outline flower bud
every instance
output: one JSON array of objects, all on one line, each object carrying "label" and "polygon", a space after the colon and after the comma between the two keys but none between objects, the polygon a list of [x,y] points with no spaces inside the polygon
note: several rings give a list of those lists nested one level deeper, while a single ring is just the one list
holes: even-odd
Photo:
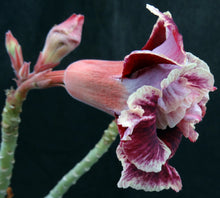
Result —
[{"label": "flower bud", "polygon": [[18,74],[19,70],[23,64],[23,57],[21,47],[15,37],[12,35],[11,31],[8,31],[6,34],[6,38],[5,43],[6,49],[10,57],[12,64],[13,69],[14,69],[16,74]]},{"label": "flower bud", "polygon": [[21,80],[26,80],[27,79],[30,72],[30,62],[24,62],[24,63],[21,67],[19,71],[18,75]]},{"label": "flower bud", "polygon": [[49,32],[47,36],[45,44],[42,52],[41,52],[36,65],[35,66],[35,72],[43,71],[43,70],[55,67],[61,60],[64,57],[76,48],[79,44],[81,40],[82,27],[84,22],[84,16],[82,15],[78,15],[74,14],[67,19],[67,20],[62,23],[58,25],[55,25]]}]

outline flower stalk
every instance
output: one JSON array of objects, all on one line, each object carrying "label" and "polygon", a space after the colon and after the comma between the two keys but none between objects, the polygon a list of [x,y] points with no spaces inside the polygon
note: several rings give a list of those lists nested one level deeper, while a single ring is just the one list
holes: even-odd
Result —
[{"label": "flower stalk", "polygon": [[22,107],[23,102],[26,98],[24,97],[14,90],[12,89],[6,92],[7,97],[6,99],[6,103],[2,113],[2,120],[1,124],[2,128],[2,140],[0,152],[0,198],[4,198],[6,194],[7,189],[10,184],[10,179],[12,175],[13,165],[15,161],[14,160],[14,155],[17,144],[18,133],[18,129],[20,121],[20,115]]},{"label": "flower stalk", "polygon": [[80,162],[72,169],[65,175],[63,177],[58,183],[49,193],[45,198],[60,198],[66,193],[69,188],[77,182],[80,177],[88,171],[89,171],[92,166],[97,162],[108,149],[113,142],[115,140],[118,133],[117,125],[116,125],[115,121],[112,121],[109,126],[108,129],[105,130],[103,135],[99,142],[98,142],[92,150],[90,150],[88,154],[83,158],[81,162]]},{"label": "flower stalk", "polygon": [[[10,180],[12,176],[12,172],[14,163],[15,162],[14,157],[15,150],[17,146],[18,131],[20,120],[20,114],[22,110],[22,105],[26,97],[29,90],[34,89],[41,89],[56,86],[62,86],[62,80],[63,72],[55,73],[51,71],[55,66],[59,64],[60,60],[78,46],[81,40],[81,35],[84,18],[82,15],[73,14],[71,17],[62,23],[52,28],[47,37],[45,46],[42,53],[40,53],[39,58],[33,72],[30,74],[30,63],[24,61],[21,47],[17,40],[10,31],[7,32],[5,41],[6,49],[11,60],[12,66],[16,76],[15,80],[17,85],[17,90],[11,89],[6,92],[7,97],[5,106],[2,113],[2,123],[1,121],[2,129],[2,140],[0,152],[0,198],[4,198],[7,193],[8,186],[10,185]],[[52,73],[48,77],[47,73]]]}]

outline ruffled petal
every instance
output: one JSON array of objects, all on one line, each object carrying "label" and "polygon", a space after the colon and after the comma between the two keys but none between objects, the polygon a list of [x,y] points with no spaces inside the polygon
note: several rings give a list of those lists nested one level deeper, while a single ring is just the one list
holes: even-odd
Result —
[{"label": "ruffled petal", "polygon": [[203,113],[201,108],[198,104],[194,103],[189,109],[187,109],[186,113],[183,119],[177,126],[179,127],[185,137],[190,139],[190,141],[195,142],[198,138],[199,134],[194,130],[195,128],[195,124],[200,122],[202,119],[202,117]]},{"label": "ruffled petal", "polygon": [[157,137],[156,126],[156,108],[157,102],[160,92],[158,89],[148,86],[143,86],[130,96],[128,100],[128,105],[129,109],[122,112],[117,121],[119,125],[121,125],[120,131],[121,139],[120,146],[123,150],[128,160],[133,164],[139,169],[146,172],[157,172],[161,171],[161,167],[166,161],[169,157],[171,153],[170,149]]},{"label": "ruffled petal", "polygon": [[199,134],[195,131],[195,126],[193,125],[197,123],[195,123],[186,121],[184,120],[185,119],[181,120],[179,124],[178,125],[178,126],[183,133],[183,134],[187,139],[188,137],[191,142],[195,142],[198,138]]},{"label": "ruffled petal", "polygon": [[172,128],[177,125],[182,131],[185,137],[187,137],[192,141],[196,141],[198,134],[194,130],[194,125],[199,122],[200,122],[205,113],[205,105],[208,100],[208,93],[213,90],[214,79],[212,75],[204,62],[198,60],[197,58],[190,54],[188,54],[189,58],[193,63],[185,66],[181,69],[176,69],[172,70],[166,79],[161,82],[162,97],[158,99],[157,120],[157,128],[164,129],[168,126]]},{"label": "ruffled petal", "polygon": [[184,64],[186,60],[186,56],[185,52],[183,48],[183,44],[182,35],[179,34],[178,29],[175,23],[172,18],[171,14],[169,12],[163,13],[162,13],[156,8],[150,5],[147,5],[147,9],[148,9],[154,14],[158,16],[159,18],[156,24],[148,41],[142,49],[143,50],[151,50],[156,53],[159,54],[163,55],[175,61],[179,64]]},{"label": "ruffled petal", "polygon": [[214,79],[212,74],[208,71],[204,69],[197,66],[197,65],[194,67],[185,67],[183,71],[181,72],[181,76],[187,79],[189,86],[193,88],[196,88],[202,91],[212,91],[213,89]]},{"label": "ruffled petal", "polygon": [[203,69],[209,72],[210,72],[209,66],[202,60],[191,53],[190,52],[186,52],[187,60],[187,62],[193,64],[193,63],[197,65],[198,68]]},{"label": "ruffled petal", "polygon": [[164,86],[165,83],[161,83],[163,88],[163,95],[162,97],[158,99],[157,120],[157,127],[160,129],[164,129],[168,126],[172,128],[183,119],[184,116],[186,111],[190,106],[191,102],[188,97],[190,95],[191,91],[187,86],[187,80],[183,78],[178,78],[179,76],[178,71],[180,70],[173,70],[167,79],[168,80],[170,80],[168,84],[165,89]]},{"label": "ruffled petal", "polygon": [[[151,86],[147,86],[145,85],[140,88],[130,95],[127,101],[127,103],[128,109],[122,111],[120,116],[117,119],[117,123],[123,127],[127,129],[126,130],[123,134],[119,134],[121,135],[121,139],[126,140],[133,132],[135,125],[139,123],[142,119],[147,120],[155,119],[155,113],[158,99],[161,95],[161,94],[160,90],[155,88]],[[130,131],[129,133],[126,131]]]},{"label": "ruffled petal", "polygon": [[133,134],[130,136],[131,140],[124,141],[122,140],[120,144],[120,145],[123,149],[129,161],[133,164],[139,169],[146,172],[157,172],[161,171],[161,167],[166,161],[169,157],[171,153],[170,149],[160,140],[157,136],[155,125],[155,118],[154,120],[150,120],[142,121],[136,125],[133,131]]},{"label": "ruffled petal", "polygon": [[159,191],[170,188],[176,191],[177,192],[181,190],[182,186],[181,178],[180,177],[177,171],[171,166],[166,163],[166,164],[162,166],[162,170],[161,171],[156,173],[154,172],[145,172],[141,170],[137,169],[137,167],[131,163],[129,161],[120,146],[117,149],[117,154],[120,159],[121,159],[123,167],[123,169],[120,180],[119,179],[118,186],[120,188],[126,188],[131,187],[138,190],[151,191]]},{"label": "ruffled petal", "polygon": [[209,95],[207,92],[206,95],[204,95],[202,99],[198,104],[200,107],[202,111],[202,117],[204,117],[206,113],[206,108],[207,110],[206,105],[206,104],[209,100]]},{"label": "ruffled petal", "polygon": [[[183,103],[186,98],[191,92],[188,86],[187,85],[187,79],[180,77],[179,78],[171,82],[170,83],[168,86],[164,87],[162,82],[163,97],[159,99],[158,103],[162,111],[167,113],[171,112],[175,110],[179,107],[180,103],[182,104]],[[185,101],[186,102],[185,106],[189,107],[190,104],[186,104],[188,100]]]}]

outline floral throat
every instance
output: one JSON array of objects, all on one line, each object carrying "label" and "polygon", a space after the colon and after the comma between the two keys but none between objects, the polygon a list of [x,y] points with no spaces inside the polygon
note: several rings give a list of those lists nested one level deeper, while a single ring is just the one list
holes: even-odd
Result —
[{"label": "floral throat", "polygon": [[[151,191],[159,191],[170,188],[177,192],[181,190],[182,186],[181,178],[175,168],[170,165],[169,161],[174,155],[183,136],[194,143],[199,136],[195,129],[195,124],[200,122],[206,113],[206,104],[209,99],[209,92],[215,90],[213,77],[207,64],[192,54],[184,51],[182,36],[178,33],[178,29],[169,12],[162,13],[150,4],[146,8],[159,17],[148,40],[142,49],[133,51],[121,61],[91,60],[80,60],[69,65],[66,70],[58,71],[52,71],[65,55],[77,47],[80,42],[84,17],[80,15],[74,15],[60,25],[54,27],[48,34],[44,48],[40,55],[32,73],[28,72],[30,64],[23,61],[21,48],[10,32],[6,35],[6,45],[16,74],[18,89],[24,98],[28,90],[35,88],[46,88],[56,86],[63,86],[72,97],[114,116],[120,136],[120,142],[117,148],[117,157],[121,161],[123,169],[117,186],[123,188],[131,187],[138,190]],[[16,49],[16,54],[12,56],[12,51]]]}]

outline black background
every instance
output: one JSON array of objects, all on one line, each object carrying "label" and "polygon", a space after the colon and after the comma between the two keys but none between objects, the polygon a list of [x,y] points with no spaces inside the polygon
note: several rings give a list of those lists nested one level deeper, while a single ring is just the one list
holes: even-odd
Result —
[{"label": "black background", "polygon": [[[184,39],[185,50],[193,53],[208,63],[216,81],[215,86],[220,87],[219,79],[220,35],[219,13],[220,0],[181,0],[177,1],[173,0],[69,0],[24,0],[16,1],[1,1],[0,14],[0,107],[3,108],[5,98],[4,90],[15,84],[12,80],[13,72],[10,66],[10,62],[4,47],[4,34],[9,28],[22,46],[25,60],[31,61],[33,66],[43,45],[47,33],[52,26],[61,22],[75,12],[85,15],[85,21],[81,45],[60,63],[62,64],[55,69],[64,69],[72,62],[80,59],[91,58],[114,60],[121,60],[133,50],[141,48],[147,40],[157,18],[145,9],[145,3],[153,4],[162,11],[170,11]],[[104,129],[113,118],[100,111],[72,99],[63,88],[53,88],[45,90],[35,90],[30,92],[23,106],[21,129],[16,154],[16,162],[12,182],[12,186],[16,195],[15,198],[40,198],[46,195],[61,177],[65,173],[79,161],[100,138]],[[119,179],[122,168],[116,157],[115,150],[119,140],[114,143],[108,153],[104,155],[98,163],[72,187],[64,197],[67,198],[80,197],[84,198],[88,197],[107,198],[113,197],[132,198],[150,197],[154,198],[165,197],[173,198],[198,197],[202,198],[209,197],[215,198],[220,197],[219,179],[220,175],[219,122],[219,104],[220,98],[219,89],[215,93],[211,93],[207,113],[203,121],[196,126],[201,136],[195,144],[184,139],[171,163],[177,170],[181,176],[183,184],[182,192],[176,193],[170,190],[157,193],[152,193],[130,189],[118,189],[116,184]]]}]

